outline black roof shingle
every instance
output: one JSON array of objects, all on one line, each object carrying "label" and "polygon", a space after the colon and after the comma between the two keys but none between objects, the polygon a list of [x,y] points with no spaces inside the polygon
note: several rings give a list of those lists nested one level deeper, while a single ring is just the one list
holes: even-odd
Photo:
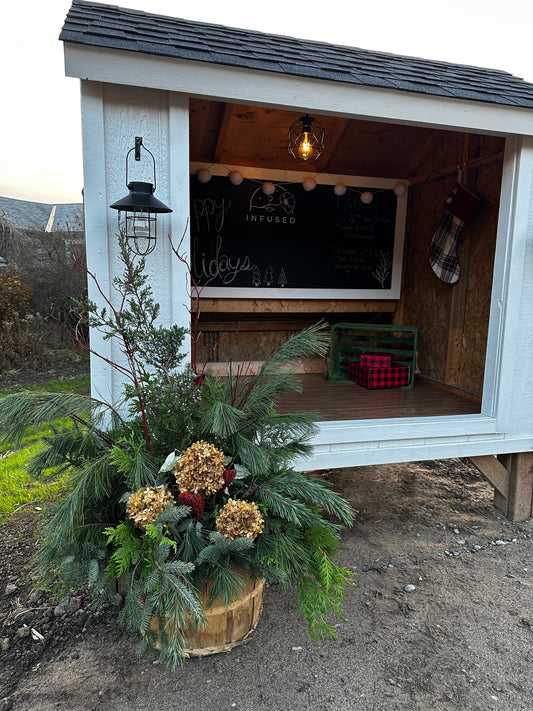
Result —
[{"label": "black roof shingle", "polygon": [[504,71],[449,63],[348,47],[169,17],[83,0],[74,0],[60,35],[60,40],[98,47],[126,50],[225,65],[252,68],[266,71],[404,91],[529,108],[533,108],[533,85]]},{"label": "black roof shingle", "polygon": [[63,231],[79,232],[84,230],[84,216],[82,203],[51,204],[11,198],[0,196],[0,215],[6,219],[12,227],[22,230],[31,231],[44,231],[51,217],[54,217],[50,226],[52,232]]}]

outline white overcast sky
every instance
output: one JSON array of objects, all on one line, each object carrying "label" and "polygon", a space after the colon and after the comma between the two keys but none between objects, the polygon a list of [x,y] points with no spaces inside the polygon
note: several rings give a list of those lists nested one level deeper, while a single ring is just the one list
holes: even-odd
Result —
[{"label": "white overcast sky", "polygon": [[[177,17],[382,51],[506,70],[533,83],[533,0],[447,0],[443,2],[427,0],[298,0],[265,0],[203,0],[195,2],[178,0],[115,0],[112,4]],[[3,6],[1,18],[2,38],[0,45],[1,86],[0,137],[0,196],[48,202],[80,202],[82,186],[80,108],[78,80],[64,77],[62,44],[58,37],[71,0],[8,0]]]}]

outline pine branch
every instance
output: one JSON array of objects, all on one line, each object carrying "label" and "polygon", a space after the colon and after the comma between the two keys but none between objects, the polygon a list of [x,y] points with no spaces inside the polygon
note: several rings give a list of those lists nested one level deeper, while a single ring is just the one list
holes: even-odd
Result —
[{"label": "pine branch", "polygon": [[101,434],[98,428],[106,412],[121,419],[111,406],[88,396],[69,393],[58,393],[20,392],[5,396],[0,401],[0,443],[10,442],[15,446],[20,446],[25,433],[29,427],[49,423],[64,417],[70,417],[79,421]]},{"label": "pine branch", "polygon": [[305,503],[296,499],[290,499],[286,497],[282,489],[278,489],[275,485],[266,484],[264,485],[259,485],[254,495],[254,500],[267,506],[269,514],[284,519],[288,522],[300,527],[312,527],[320,524],[322,520],[316,510]]},{"label": "pine branch", "polygon": [[203,431],[221,439],[230,439],[235,433],[239,431],[246,421],[243,413],[241,410],[227,402],[214,399],[208,405],[206,401],[208,396],[206,395],[203,406],[203,412],[201,424]]},{"label": "pine branch", "polygon": [[257,563],[260,567],[267,581],[288,584],[298,580],[308,555],[305,546],[305,542],[302,529],[281,519],[276,519],[268,516],[265,522],[264,535],[258,536],[255,545],[257,553]]},{"label": "pine branch", "polygon": [[45,444],[27,464],[27,470],[30,477],[38,478],[45,475],[48,480],[55,480],[72,467],[81,466],[89,459],[94,459],[102,455],[102,444],[91,432],[67,430],[47,439]]},{"label": "pine branch", "polygon": [[298,501],[326,511],[338,519],[345,525],[352,526],[355,513],[350,505],[344,498],[332,491],[329,485],[316,477],[292,470],[284,470],[265,478],[265,481],[255,480],[258,485],[258,496],[269,496],[281,501]]},{"label": "pine branch", "polygon": [[324,357],[327,351],[329,338],[324,329],[324,323],[321,322],[292,336],[276,350],[272,356],[266,360],[255,379],[255,389],[264,388],[270,393],[269,397],[274,401],[285,391],[301,391],[301,384],[293,373],[287,367],[300,360],[315,357]]}]

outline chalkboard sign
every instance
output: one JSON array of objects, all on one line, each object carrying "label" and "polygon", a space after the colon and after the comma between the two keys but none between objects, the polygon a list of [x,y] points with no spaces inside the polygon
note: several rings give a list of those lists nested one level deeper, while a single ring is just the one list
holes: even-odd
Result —
[{"label": "chalkboard sign", "polygon": [[360,294],[375,298],[391,298],[396,253],[397,199],[392,189],[372,189],[373,201],[365,205],[359,198],[367,188],[350,189],[342,196],[336,197],[332,185],[318,185],[310,192],[305,191],[301,182],[270,182],[271,195],[266,195],[263,189],[264,180],[244,178],[240,185],[234,185],[224,176],[213,176],[208,183],[201,183],[194,174],[191,178],[191,209],[190,218],[192,254],[191,261],[193,277],[199,286],[208,286],[203,295],[216,296],[273,297],[304,298],[308,296],[330,298],[350,296],[356,298]]}]

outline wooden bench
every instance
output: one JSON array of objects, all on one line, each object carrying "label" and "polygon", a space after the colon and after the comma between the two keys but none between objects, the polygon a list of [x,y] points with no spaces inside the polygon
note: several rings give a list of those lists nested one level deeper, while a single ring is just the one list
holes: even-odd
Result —
[{"label": "wooden bench", "polygon": [[373,324],[339,323],[331,327],[331,336],[329,370],[329,380],[338,381],[348,380],[348,361],[358,361],[362,353],[369,351],[378,353],[391,354],[394,362],[410,367],[410,377],[409,384],[403,389],[410,389],[414,387],[416,359],[418,344],[418,326],[377,325]]}]

